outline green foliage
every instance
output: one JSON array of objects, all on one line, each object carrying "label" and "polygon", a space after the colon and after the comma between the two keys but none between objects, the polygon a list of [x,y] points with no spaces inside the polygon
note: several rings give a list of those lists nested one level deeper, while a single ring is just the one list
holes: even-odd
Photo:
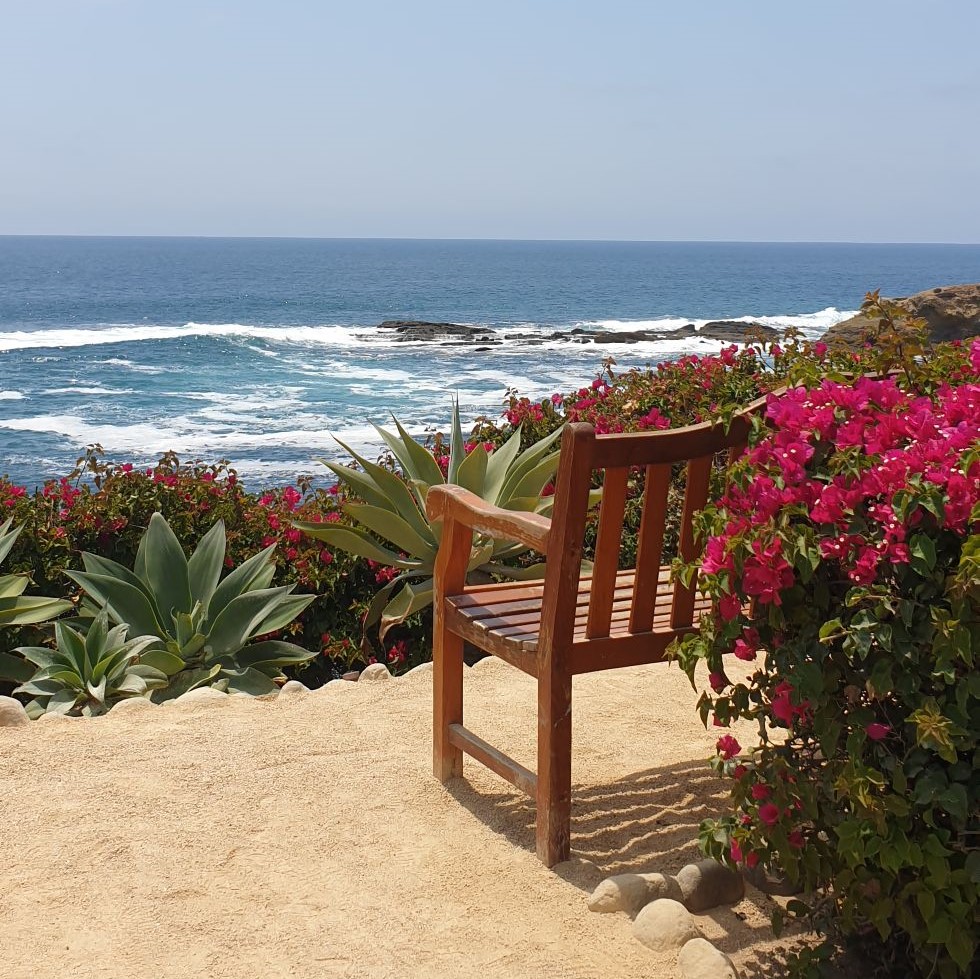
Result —
[{"label": "green foliage", "polygon": [[203,684],[257,695],[276,690],[275,680],[283,678],[282,667],[306,662],[316,654],[279,640],[253,641],[287,625],[313,601],[312,595],[292,595],[293,586],[270,587],[276,569],[271,557],[276,545],[270,545],[221,579],[226,549],[224,522],[218,521],[202,539],[189,560],[165,518],[154,513],[137,550],[134,571],[93,553],[82,553],[85,572],[66,572],[98,607],[106,611],[113,622],[124,624],[139,635],[159,637],[163,649],[146,652],[141,661],[157,668],[173,679],[157,696],[166,700]]},{"label": "green foliage", "polygon": [[[442,526],[430,522],[425,511],[426,494],[433,485],[456,483],[498,507],[542,513],[550,510],[551,498],[540,495],[558,468],[557,430],[522,451],[519,428],[493,453],[481,441],[467,447],[462,436],[458,406],[454,408],[448,455],[435,454],[412,438],[395,418],[396,434],[375,426],[399,466],[400,473],[366,460],[341,443],[360,468],[325,462],[354,498],[342,505],[353,526],[297,521],[294,526],[330,545],[398,571],[375,595],[364,617],[364,633],[377,623],[382,644],[388,631],[431,603],[433,573]],[[533,577],[539,573],[538,567],[518,569],[507,563],[524,554],[528,548],[511,541],[489,539],[476,534],[467,571],[509,577]]]},{"label": "green foliage", "polygon": [[27,714],[34,719],[47,712],[86,716],[94,716],[104,713],[122,699],[147,696],[151,691],[165,688],[169,682],[166,673],[149,664],[150,654],[145,654],[142,663],[139,657],[150,647],[159,644],[157,636],[142,636],[127,640],[128,626],[124,624],[108,629],[108,613],[104,610],[98,614],[85,634],[62,622],[55,623],[56,648],[38,647],[21,647],[16,651],[37,667],[29,679],[14,690],[34,697],[26,706]]},{"label": "green foliage", "polygon": [[731,814],[702,826],[702,848],[718,860],[779,869],[812,895],[786,909],[831,931],[831,938],[880,944],[879,960],[903,963],[900,972],[942,977],[969,976],[980,940],[980,779],[980,686],[976,669],[980,638],[980,340],[971,351],[950,345],[935,352],[946,383],[934,379],[932,367],[882,354],[884,363],[902,368],[889,379],[845,378],[791,391],[768,409],[772,428],[734,470],[729,493],[703,515],[703,584],[716,601],[715,612],[675,652],[693,680],[698,663],[708,666],[710,687],[699,699],[700,715],[724,727],[741,717],[757,724],[759,740],[746,751],[730,734],[719,739],[715,769],[731,778]]}]

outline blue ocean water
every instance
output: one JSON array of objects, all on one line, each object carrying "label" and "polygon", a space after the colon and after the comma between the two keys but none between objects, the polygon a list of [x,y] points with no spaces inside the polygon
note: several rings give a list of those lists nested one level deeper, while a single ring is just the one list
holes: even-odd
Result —
[{"label": "blue ocean water", "polygon": [[[980,246],[810,244],[0,237],[0,472],[27,486],[66,472],[87,444],[99,442],[114,461],[149,462],[171,449],[187,460],[229,458],[251,487],[287,481],[302,473],[324,473],[315,457],[343,458],[332,434],[367,452],[380,444],[370,422],[385,423],[392,411],[415,432],[446,424],[456,394],[465,419],[498,414],[508,387],[537,398],[590,380],[610,353],[622,369],[719,347],[701,337],[610,346],[553,341],[550,334],[583,326],[604,330],[667,329],[714,319],[750,319],[781,327],[795,326],[814,338],[856,309],[869,289],[900,296],[939,285],[980,281]],[[484,348],[400,342],[375,328],[381,321],[400,317],[491,326],[504,342]]]}]

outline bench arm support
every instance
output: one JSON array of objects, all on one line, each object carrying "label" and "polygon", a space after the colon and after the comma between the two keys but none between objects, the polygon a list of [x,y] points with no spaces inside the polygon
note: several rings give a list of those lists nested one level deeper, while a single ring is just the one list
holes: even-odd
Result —
[{"label": "bench arm support", "polygon": [[551,521],[540,514],[507,510],[489,503],[473,493],[454,483],[430,487],[426,499],[426,511],[430,520],[451,520],[476,531],[498,539],[515,540],[542,553],[547,552]]}]

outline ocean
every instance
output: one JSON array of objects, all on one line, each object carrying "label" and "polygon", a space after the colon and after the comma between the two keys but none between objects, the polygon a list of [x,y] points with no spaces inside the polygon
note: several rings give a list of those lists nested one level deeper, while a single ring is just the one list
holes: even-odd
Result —
[{"label": "ocean", "polygon": [[[721,344],[699,337],[604,345],[556,340],[552,335],[580,328],[612,331],[663,330],[720,319],[749,320],[780,328],[794,326],[813,339],[856,310],[867,290],[902,296],[939,285],[980,281],[980,245],[914,245],[163,238],[0,237],[0,473],[29,488],[67,473],[88,444],[99,443],[111,461],[147,464],[173,449],[183,461],[229,459],[250,489],[293,481],[298,474],[328,475],[316,458],[343,459],[334,436],[371,455],[380,445],[371,423],[387,423],[393,413],[416,434],[446,424],[456,396],[465,421],[498,415],[509,388],[536,399],[590,381],[610,354],[620,370],[720,348]],[[478,325],[494,331],[495,344],[403,342],[377,324],[397,318]]]}]

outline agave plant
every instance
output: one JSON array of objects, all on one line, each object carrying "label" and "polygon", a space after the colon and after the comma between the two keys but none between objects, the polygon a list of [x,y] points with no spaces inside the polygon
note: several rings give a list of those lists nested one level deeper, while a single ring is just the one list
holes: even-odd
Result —
[{"label": "agave plant", "polygon": [[138,547],[134,572],[106,558],[83,551],[84,572],[66,572],[98,607],[106,610],[112,623],[127,624],[133,633],[158,637],[162,648],[146,652],[142,659],[172,678],[167,688],[153,695],[155,700],[169,699],[203,684],[258,695],[276,690],[276,680],[284,678],[280,667],[308,662],[315,654],[293,644],[277,640],[251,641],[287,625],[310,604],[316,596],[291,594],[295,586],[270,587],[275,569],[272,544],[220,580],[226,549],[224,522],[218,521],[201,540],[189,560],[163,515],[155,512]]},{"label": "agave plant", "polygon": [[84,635],[64,622],[55,623],[56,648],[20,647],[16,651],[38,668],[28,681],[15,688],[15,692],[30,694],[35,698],[26,705],[28,716],[36,718],[47,712],[97,717],[122,699],[147,696],[150,691],[167,687],[168,677],[163,671],[140,660],[140,653],[161,641],[155,636],[142,636],[127,640],[128,625],[122,624],[109,630],[107,611],[102,609]]},{"label": "agave plant", "polygon": [[[36,624],[47,621],[72,607],[70,602],[59,599],[23,595],[30,580],[27,575],[19,574],[0,575],[0,627],[7,626]],[[21,659],[0,651],[0,677],[21,681],[27,679],[33,671],[27,663]],[[0,525],[0,565],[4,561],[14,544],[22,528],[9,529],[13,520],[9,519]]]},{"label": "agave plant", "polygon": [[[396,434],[374,425],[399,465],[405,478],[382,466],[370,462],[337,440],[356,462],[360,470],[322,460],[360,502],[346,502],[342,507],[356,526],[302,522],[294,524],[308,534],[343,550],[401,571],[375,595],[364,621],[364,632],[380,621],[379,635],[382,640],[389,629],[432,602],[432,577],[441,534],[441,523],[429,523],[424,506],[430,486],[448,483],[458,484],[491,503],[505,509],[549,513],[553,498],[540,495],[557,470],[559,451],[554,446],[560,436],[560,429],[521,452],[519,427],[500,448],[489,454],[481,442],[467,454],[462,434],[458,404],[454,404],[448,470],[445,477],[431,452],[409,435],[395,417]],[[540,577],[543,564],[519,569],[504,563],[528,551],[523,544],[475,535],[467,572],[516,578]]]}]

